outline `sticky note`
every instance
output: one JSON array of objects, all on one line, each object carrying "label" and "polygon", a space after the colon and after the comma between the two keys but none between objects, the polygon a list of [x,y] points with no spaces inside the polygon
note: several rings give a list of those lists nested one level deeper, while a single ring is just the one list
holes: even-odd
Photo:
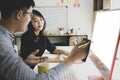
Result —
[{"label": "sticky note", "polygon": [[61,3],[64,3],[64,0],[61,0]]},{"label": "sticky note", "polygon": [[56,2],[56,6],[61,6],[60,2]]},{"label": "sticky note", "polygon": [[79,3],[79,0],[74,0],[74,3]]},{"label": "sticky note", "polygon": [[76,7],[76,4],[74,4],[74,7]]},{"label": "sticky note", "polygon": [[78,2],[77,7],[80,7],[80,4]]},{"label": "sticky note", "polygon": [[67,3],[70,3],[72,1],[70,0],[66,0]]}]

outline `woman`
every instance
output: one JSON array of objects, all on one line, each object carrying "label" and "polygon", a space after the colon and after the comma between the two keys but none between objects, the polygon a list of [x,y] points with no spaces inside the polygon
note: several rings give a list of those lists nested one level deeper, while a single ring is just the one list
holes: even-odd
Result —
[{"label": "woman", "polygon": [[62,53],[66,55],[69,55],[69,52],[59,49],[53,45],[51,43],[48,38],[44,33],[46,25],[46,22],[44,18],[41,13],[35,10],[33,10],[33,16],[30,23],[28,25],[28,30],[22,35],[21,40],[21,56],[23,59],[24,61],[28,56],[29,54],[37,49],[39,49],[39,53],[35,56],[42,56],[46,48],[50,53],[54,53],[57,54]]}]

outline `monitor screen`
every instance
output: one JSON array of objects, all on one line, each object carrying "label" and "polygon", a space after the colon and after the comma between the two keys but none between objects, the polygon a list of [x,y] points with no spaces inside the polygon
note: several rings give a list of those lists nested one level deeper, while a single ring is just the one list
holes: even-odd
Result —
[{"label": "monitor screen", "polygon": [[105,64],[108,69],[111,69],[111,67],[114,55],[117,42],[119,32],[120,24],[120,10],[116,10],[114,11],[109,11],[97,12],[96,14],[96,18],[93,31],[92,39],[93,43],[91,43],[91,47],[90,48],[95,55]]}]

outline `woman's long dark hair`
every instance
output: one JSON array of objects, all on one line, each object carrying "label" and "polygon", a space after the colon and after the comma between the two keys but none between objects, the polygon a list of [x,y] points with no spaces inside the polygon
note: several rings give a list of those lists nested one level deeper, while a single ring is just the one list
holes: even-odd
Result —
[{"label": "woman's long dark hair", "polygon": [[[37,10],[33,10],[33,18],[35,14],[37,16],[38,16],[42,18],[43,18],[44,22],[44,25],[42,30],[40,31],[39,36],[45,36],[45,31],[46,25],[46,21],[42,14],[38,11]],[[34,30],[31,20],[30,23],[28,25],[28,30],[27,31],[34,34]]]}]

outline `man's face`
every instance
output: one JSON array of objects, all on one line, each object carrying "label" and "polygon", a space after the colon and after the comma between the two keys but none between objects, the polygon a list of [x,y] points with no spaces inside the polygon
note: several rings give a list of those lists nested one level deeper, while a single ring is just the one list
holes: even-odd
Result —
[{"label": "man's face", "polygon": [[26,11],[21,11],[21,15],[19,21],[18,25],[19,23],[18,27],[19,26],[17,29],[17,32],[22,31],[24,31],[26,28],[28,24],[31,20],[32,14],[32,7],[31,7]]}]

